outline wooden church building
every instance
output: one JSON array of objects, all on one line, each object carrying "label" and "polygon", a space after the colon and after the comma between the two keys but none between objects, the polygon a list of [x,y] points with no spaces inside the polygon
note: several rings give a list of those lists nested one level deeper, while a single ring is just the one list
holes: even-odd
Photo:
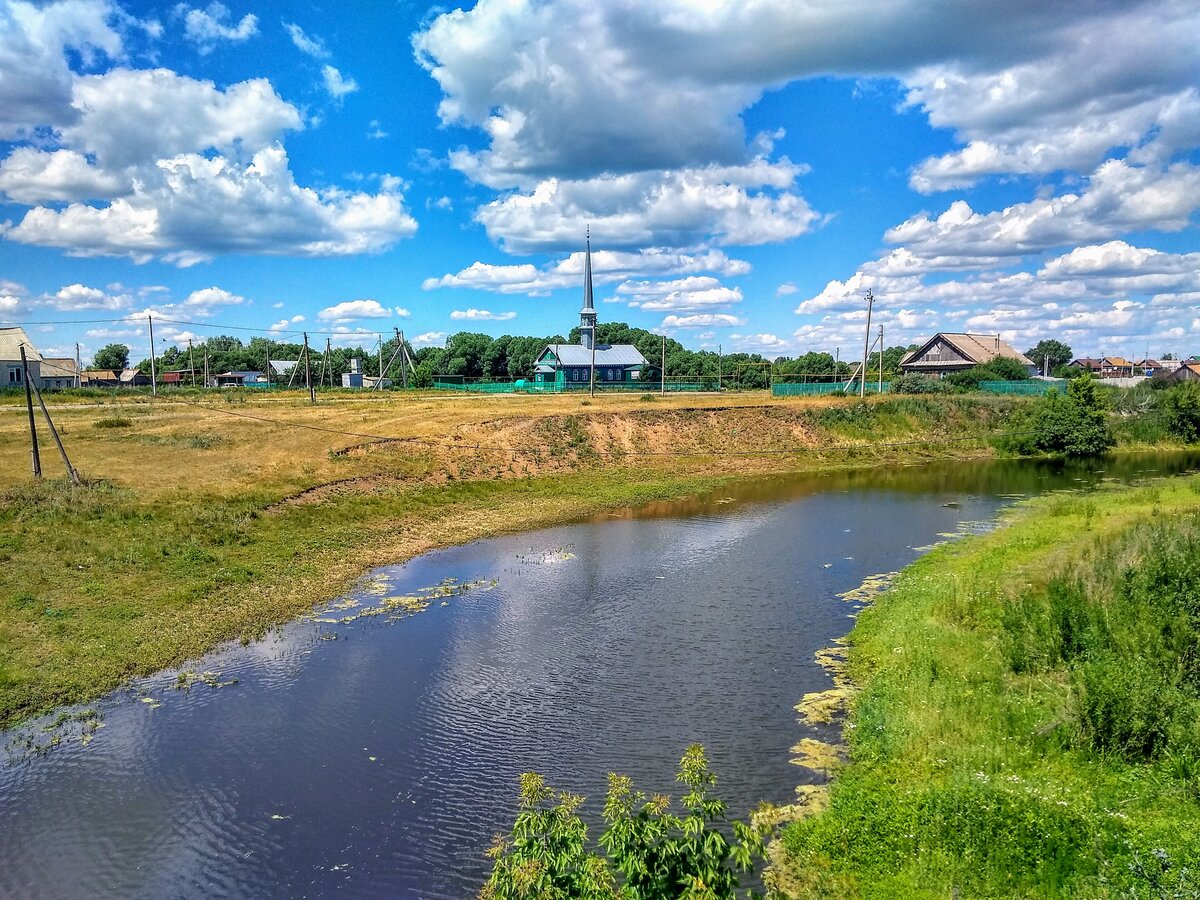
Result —
[{"label": "wooden church building", "polygon": [[626,344],[605,345],[596,343],[597,314],[594,307],[592,269],[589,234],[586,247],[584,279],[584,304],[580,314],[580,344],[548,344],[537,359],[534,372],[535,384],[548,386],[555,385],[561,389],[586,388],[590,385],[594,366],[596,384],[602,386],[609,384],[636,384],[640,382],[643,369],[648,363],[635,346]]}]

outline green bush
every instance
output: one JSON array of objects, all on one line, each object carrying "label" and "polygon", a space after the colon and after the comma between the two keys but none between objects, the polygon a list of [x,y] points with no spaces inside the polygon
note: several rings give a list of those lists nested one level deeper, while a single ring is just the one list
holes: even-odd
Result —
[{"label": "green bush", "polygon": [[953,391],[954,386],[947,382],[921,373],[910,373],[893,378],[889,387],[889,392],[895,394],[926,394],[947,393]]},{"label": "green bush", "polygon": [[1025,454],[1042,453],[1064,456],[1090,456],[1102,454],[1114,445],[1115,440],[1109,426],[1105,401],[1098,389],[1095,378],[1076,378],[1070,382],[1064,396],[1053,389],[1030,406],[1025,416],[1014,421],[1014,432],[998,442],[1003,449]]},{"label": "green bush", "polygon": [[740,876],[765,857],[764,834],[745,823],[734,821],[732,842],[721,828],[725,821],[725,804],[710,793],[716,779],[708,769],[703,749],[693,744],[683,756],[677,778],[687,789],[682,799],[685,816],[670,812],[670,799],[660,794],[649,799],[633,789],[629,778],[611,773],[603,816],[607,827],[597,842],[604,855],[588,847],[587,827],[577,813],[584,800],[581,796],[554,792],[536,772],[521,776],[520,809],[510,836],[498,836],[489,852],[494,870],[479,896],[499,900],[576,900],[615,900],[619,897],[649,900],[684,897],[709,900],[736,897]]},{"label": "green bush", "polygon": [[1200,382],[1181,382],[1171,387],[1163,394],[1159,403],[1160,415],[1167,430],[1174,436],[1188,443],[1200,442]]}]

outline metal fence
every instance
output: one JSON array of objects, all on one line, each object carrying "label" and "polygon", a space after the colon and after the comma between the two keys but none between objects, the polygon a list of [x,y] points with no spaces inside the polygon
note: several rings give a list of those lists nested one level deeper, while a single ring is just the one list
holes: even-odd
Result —
[{"label": "metal fence", "polygon": [[985,381],[979,383],[978,388],[985,392],[1003,394],[1038,395],[1044,394],[1053,389],[1064,393],[1068,382],[1064,379],[1038,380],[1031,380],[1022,381]]},{"label": "metal fence", "polygon": [[[435,389],[484,394],[503,394],[518,393],[541,394],[576,393],[590,392],[590,386],[587,382],[539,383],[529,380],[503,381],[477,381],[451,377],[435,377],[433,385]],[[668,377],[665,386],[659,381],[615,382],[596,382],[595,391],[605,393],[619,393],[700,392],[717,390],[716,379],[673,379]]]},{"label": "metal fence", "polygon": [[[847,392],[857,395],[859,390],[859,384],[857,380],[852,383],[845,382],[833,382],[785,383],[777,382],[772,385],[772,396],[816,396]],[[866,385],[866,393],[872,394],[879,393],[879,383],[868,381]],[[890,386],[890,382],[883,382],[883,391],[887,392]]]}]

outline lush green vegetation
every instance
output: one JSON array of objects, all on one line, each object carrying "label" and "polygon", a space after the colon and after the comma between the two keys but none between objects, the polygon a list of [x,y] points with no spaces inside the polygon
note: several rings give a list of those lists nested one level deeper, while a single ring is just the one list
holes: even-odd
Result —
[{"label": "lush green vegetation", "polygon": [[[489,855],[495,860],[492,874],[480,894],[487,900],[637,900],[720,900],[737,897],[740,877],[765,856],[763,832],[745,823],[725,820],[725,803],[712,793],[717,778],[709,771],[702,747],[693,744],[681,759],[677,780],[687,790],[681,798],[684,816],[672,812],[670,798],[659,793],[650,798],[633,788],[630,778],[611,773],[603,817],[606,827],[595,846],[588,845],[586,825],[577,813],[585,798],[565,792],[555,793],[535,772],[522,775],[519,802],[520,809],[510,836],[499,836]],[[732,843],[726,835],[725,825],[734,833]]]},{"label": "lush green vegetation", "polygon": [[1192,476],[1144,487],[1045,497],[1029,504],[1014,523],[991,534],[936,550],[909,568],[875,606],[862,613],[851,636],[850,672],[860,686],[846,728],[851,760],[833,784],[828,810],[787,827],[779,878],[795,895],[841,897],[1195,897],[1200,895],[1200,581],[1200,477]]},{"label": "lush green vegetation", "polygon": [[1096,379],[1088,377],[1071,380],[1064,395],[1052,390],[1025,407],[1012,423],[1012,433],[999,441],[1000,445],[1011,451],[1025,455],[1044,453],[1069,456],[1092,456],[1104,453],[1116,443],[1109,422],[1109,404]]}]

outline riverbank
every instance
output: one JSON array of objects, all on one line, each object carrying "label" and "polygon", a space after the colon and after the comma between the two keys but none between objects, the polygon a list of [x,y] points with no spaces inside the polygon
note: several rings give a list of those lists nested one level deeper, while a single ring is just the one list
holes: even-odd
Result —
[{"label": "riverbank", "polygon": [[735,480],[772,474],[992,455],[985,437],[1001,429],[1020,400],[1005,398],[882,398],[861,406],[854,400],[765,400],[761,397],[577,397],[448,398],[422,395],[328,402],[312,407],[298,394],[200,404],[134,396],[95,406],[68,402],[52,408],[69,453],[89,484],[71,488],[43,434],[44,484],[31,482],[25,421],[19,408],[0,412],[0,723],[6,727],[62,704],[87,701],[131,678],[182,663],[231,638],[251,639],[345,590],[362,572],[442,546],[569,521],[613,508],[696,494]]},{"label": "riverbank", "polygon": [[787,895],[801,897],[1184,897],[1200,890],[1200,573],[1200,476],[1186,476],[1135,487],[1050,495],[1023,504],[995,532],[937,549],[904,570],[891,588],[860,615],[850,638],[848,673],[857,687],[845,724],[850,761],[839,770],[824,810],[785,828],[775,874]]}]

